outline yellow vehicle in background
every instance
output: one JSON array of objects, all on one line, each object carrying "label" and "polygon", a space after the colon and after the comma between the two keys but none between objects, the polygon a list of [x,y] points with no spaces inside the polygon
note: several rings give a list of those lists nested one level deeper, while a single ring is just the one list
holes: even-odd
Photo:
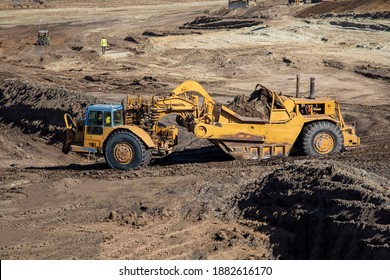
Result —
[{"label": "yellow vehicle in background", "polygon": [[306,4],[306,0],[288,0],[288,4]]},{"label": "yellow vehicle in background", "polygon": [[93,153],[103,155],[110,166],[115,169],[128,170],[149,164],[152,157],[163,157],[171,154],[178,140],[178,127],[161,125],[160,119],[170,114],[177,114],[177,124],[185,127],[198,138],[207,139],[220,148],[226,153],[238,159],[260,159],[275,156],[288,156],[293,146],[300,146],[306,155],[318,156],[342,152],[345,148],[360,145],[360,138],[356,136],[354,127],[345,124],[338,103],[330,99],[314,99],[314,87],[309,98],[297,98],[284,96],[271,91],[262,85],[256,85],[255,93],[263,95],[268,109],[266,119],[241,116],[224,105],[217,103],[200,84],[194,81],[186,81],[180,85],[167,96],[155,96],[150,99],[128,97],[127,102],[120,105],[92,105],[87,108],[85,119],[75,121],[69,114],[64,114],[67,136],[63,146],[63,152]]}]

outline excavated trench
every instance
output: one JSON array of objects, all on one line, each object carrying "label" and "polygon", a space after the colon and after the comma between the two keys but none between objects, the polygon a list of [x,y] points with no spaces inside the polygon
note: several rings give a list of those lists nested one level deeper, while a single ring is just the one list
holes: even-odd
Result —
[{"label": "excavated trench", "polygon": [[238,202],[242,217],[263,223],[257,230],[270,233],[270,241],[273,245],[273,253],[276,258],[285,259],[390,259],[390,200],[389,189],[390,183],[385,179],[362,170],[336,164],[322,164],[318,162],[307,162],[302,164],[288,164],[267,176],[262,180],[250,185],[251,191],[247,192]]}]

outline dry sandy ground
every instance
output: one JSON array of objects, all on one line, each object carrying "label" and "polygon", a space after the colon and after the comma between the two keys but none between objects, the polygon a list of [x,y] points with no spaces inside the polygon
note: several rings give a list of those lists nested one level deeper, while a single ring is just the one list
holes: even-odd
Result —
[{"label": "dry sandy ground", "polygon": [[[0,138],[0,255],[2,259],[335,259],[389,259],[390,215],[389,171],[390,77],[390,36],[388,19],[356,18],[349,16],[298,18],[292,16],[304,6],[289,7],[282,1],[263,1],[246,11],[229,11],[223,8],[226,1],[185,2],[174,5],[123,5],[80,8],[49,6],[45,8],[0,10],[0,116],[2,132]],[[295,94],[295,76],[301,74],[303,96],[307,94],[309,77],[316,77],[317,96],[330,96],[341,102],[346,121],[356,123],[362,146],[339,155],[318,159],[294,157],[261,161],[231,161],[217,150],[181,131],[181,143],[176,154],[140,170],[125,172],[110,170],[103,161],[62,154],[58,140],[63,127],[61,116],[65,111],[81,117],[86,105],[96,102],[120,102],[128,93],[149,95],[167,93],[184,80],[192,79],[198,81],[219,101],[226,102],[238,94],[249,94],[258,82],[285,94]],[[223,22],[256,21],[257,25],[242,28],[202,29],[181,28],[199,16],[217,18]],[[39,25],[51,31],[51,47],[35,46],[35,38]],[[99,41],[102,36],[108,37],[110,48],[104,56],[100,55]]]}]

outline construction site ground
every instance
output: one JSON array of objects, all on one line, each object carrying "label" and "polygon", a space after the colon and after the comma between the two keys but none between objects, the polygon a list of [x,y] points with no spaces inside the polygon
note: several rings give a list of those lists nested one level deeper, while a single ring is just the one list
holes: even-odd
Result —
[{"label": "construction site ground", "polygon": [[[104,0],[101,7],[82,0],[63,3],[59,1],[0,6],[0,138],[0,259],[390,259],[390,223],[390,26],[388,1],[377,1],[366,9],[360,8],[364,16],[356,16],[355,6],[323,14],[318,8],[309,13],[302,11],[313,5],[286,5],[285,1],[264,0],[245,10],[227,10],[227,1],[113,1],[111,6]],[[154,161],[151,166],[127,172],[110,169],[102,159],[61,153],[61,139],[64,126],[62,115],[66,112],[81,118],[86,106],[95,102],[120,103],[129,93],[149,96],[168,93],[184,80],[197,80],[218,102],[227,103],[238,95],[249,95],[258,83],[286,95],[295,95],[295,74],[301,74],[301,95],[308,96],[310,77],[316,77],[316,97],[333,97],[340,102],[347,124],[354,122],[362,145],[340,154],[318,158],[295,156],[256,161],[232,160],[210,144],[181,129],[176,153],[165,159]],[[51,46],[36,46],[38,28],[50,30]],[[99,44],[102,35],[108,39],[109,47],[105,55],[101,55]]]}]

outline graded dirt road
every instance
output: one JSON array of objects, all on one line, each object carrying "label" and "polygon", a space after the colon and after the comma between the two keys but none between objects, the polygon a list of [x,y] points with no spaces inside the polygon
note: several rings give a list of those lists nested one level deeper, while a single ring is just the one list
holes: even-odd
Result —
[{"label": "graded dirt road", "polygon": [[[390,218],[390,145],[390,94],[390,31],[386,8],[378,18],[372,14],[358,17],[346,14],[309,17],[293,17],[312,5],[288,6],[282,1],[258,1],[258,5],[244,10],[226,10],[226,1],[164,1],[157,5],[124,4],[115,0],[112,6],[91,7],[88,1],[62,7],[53,1],[33,10],[19,7],[0,10],[0,127],[0,255],[2,259],[335,259],[389,259]],[[241,94],[249,95],[258,82],[285,95],[295,95],[295,74],[301,74],[301,95],[308,95],[309,77],[316,77],[316,95],[333,97],[340,102],[347,123],[354,122],[363,145],[340,154],[318,159],[297,156],[259,161],[233,161],[206,142],[197,140],[190,134],[180,130],[180,143],[175,154],[139,170],[124,172],[109,169],[103,160],[61,154],[60,143],[63,127],[62,115],[66,112],[81,117],[87,105],[98,102],[119,103],[128,93],[148,95],[168,93],[183,80],[198,80],[219,102],[226,102]],[[51,46],[43,47],[34,45],[39,26],[51,31]],[[109,40],[109,49],[104,56],[100,54],[99,41],[103,35]]]}]

